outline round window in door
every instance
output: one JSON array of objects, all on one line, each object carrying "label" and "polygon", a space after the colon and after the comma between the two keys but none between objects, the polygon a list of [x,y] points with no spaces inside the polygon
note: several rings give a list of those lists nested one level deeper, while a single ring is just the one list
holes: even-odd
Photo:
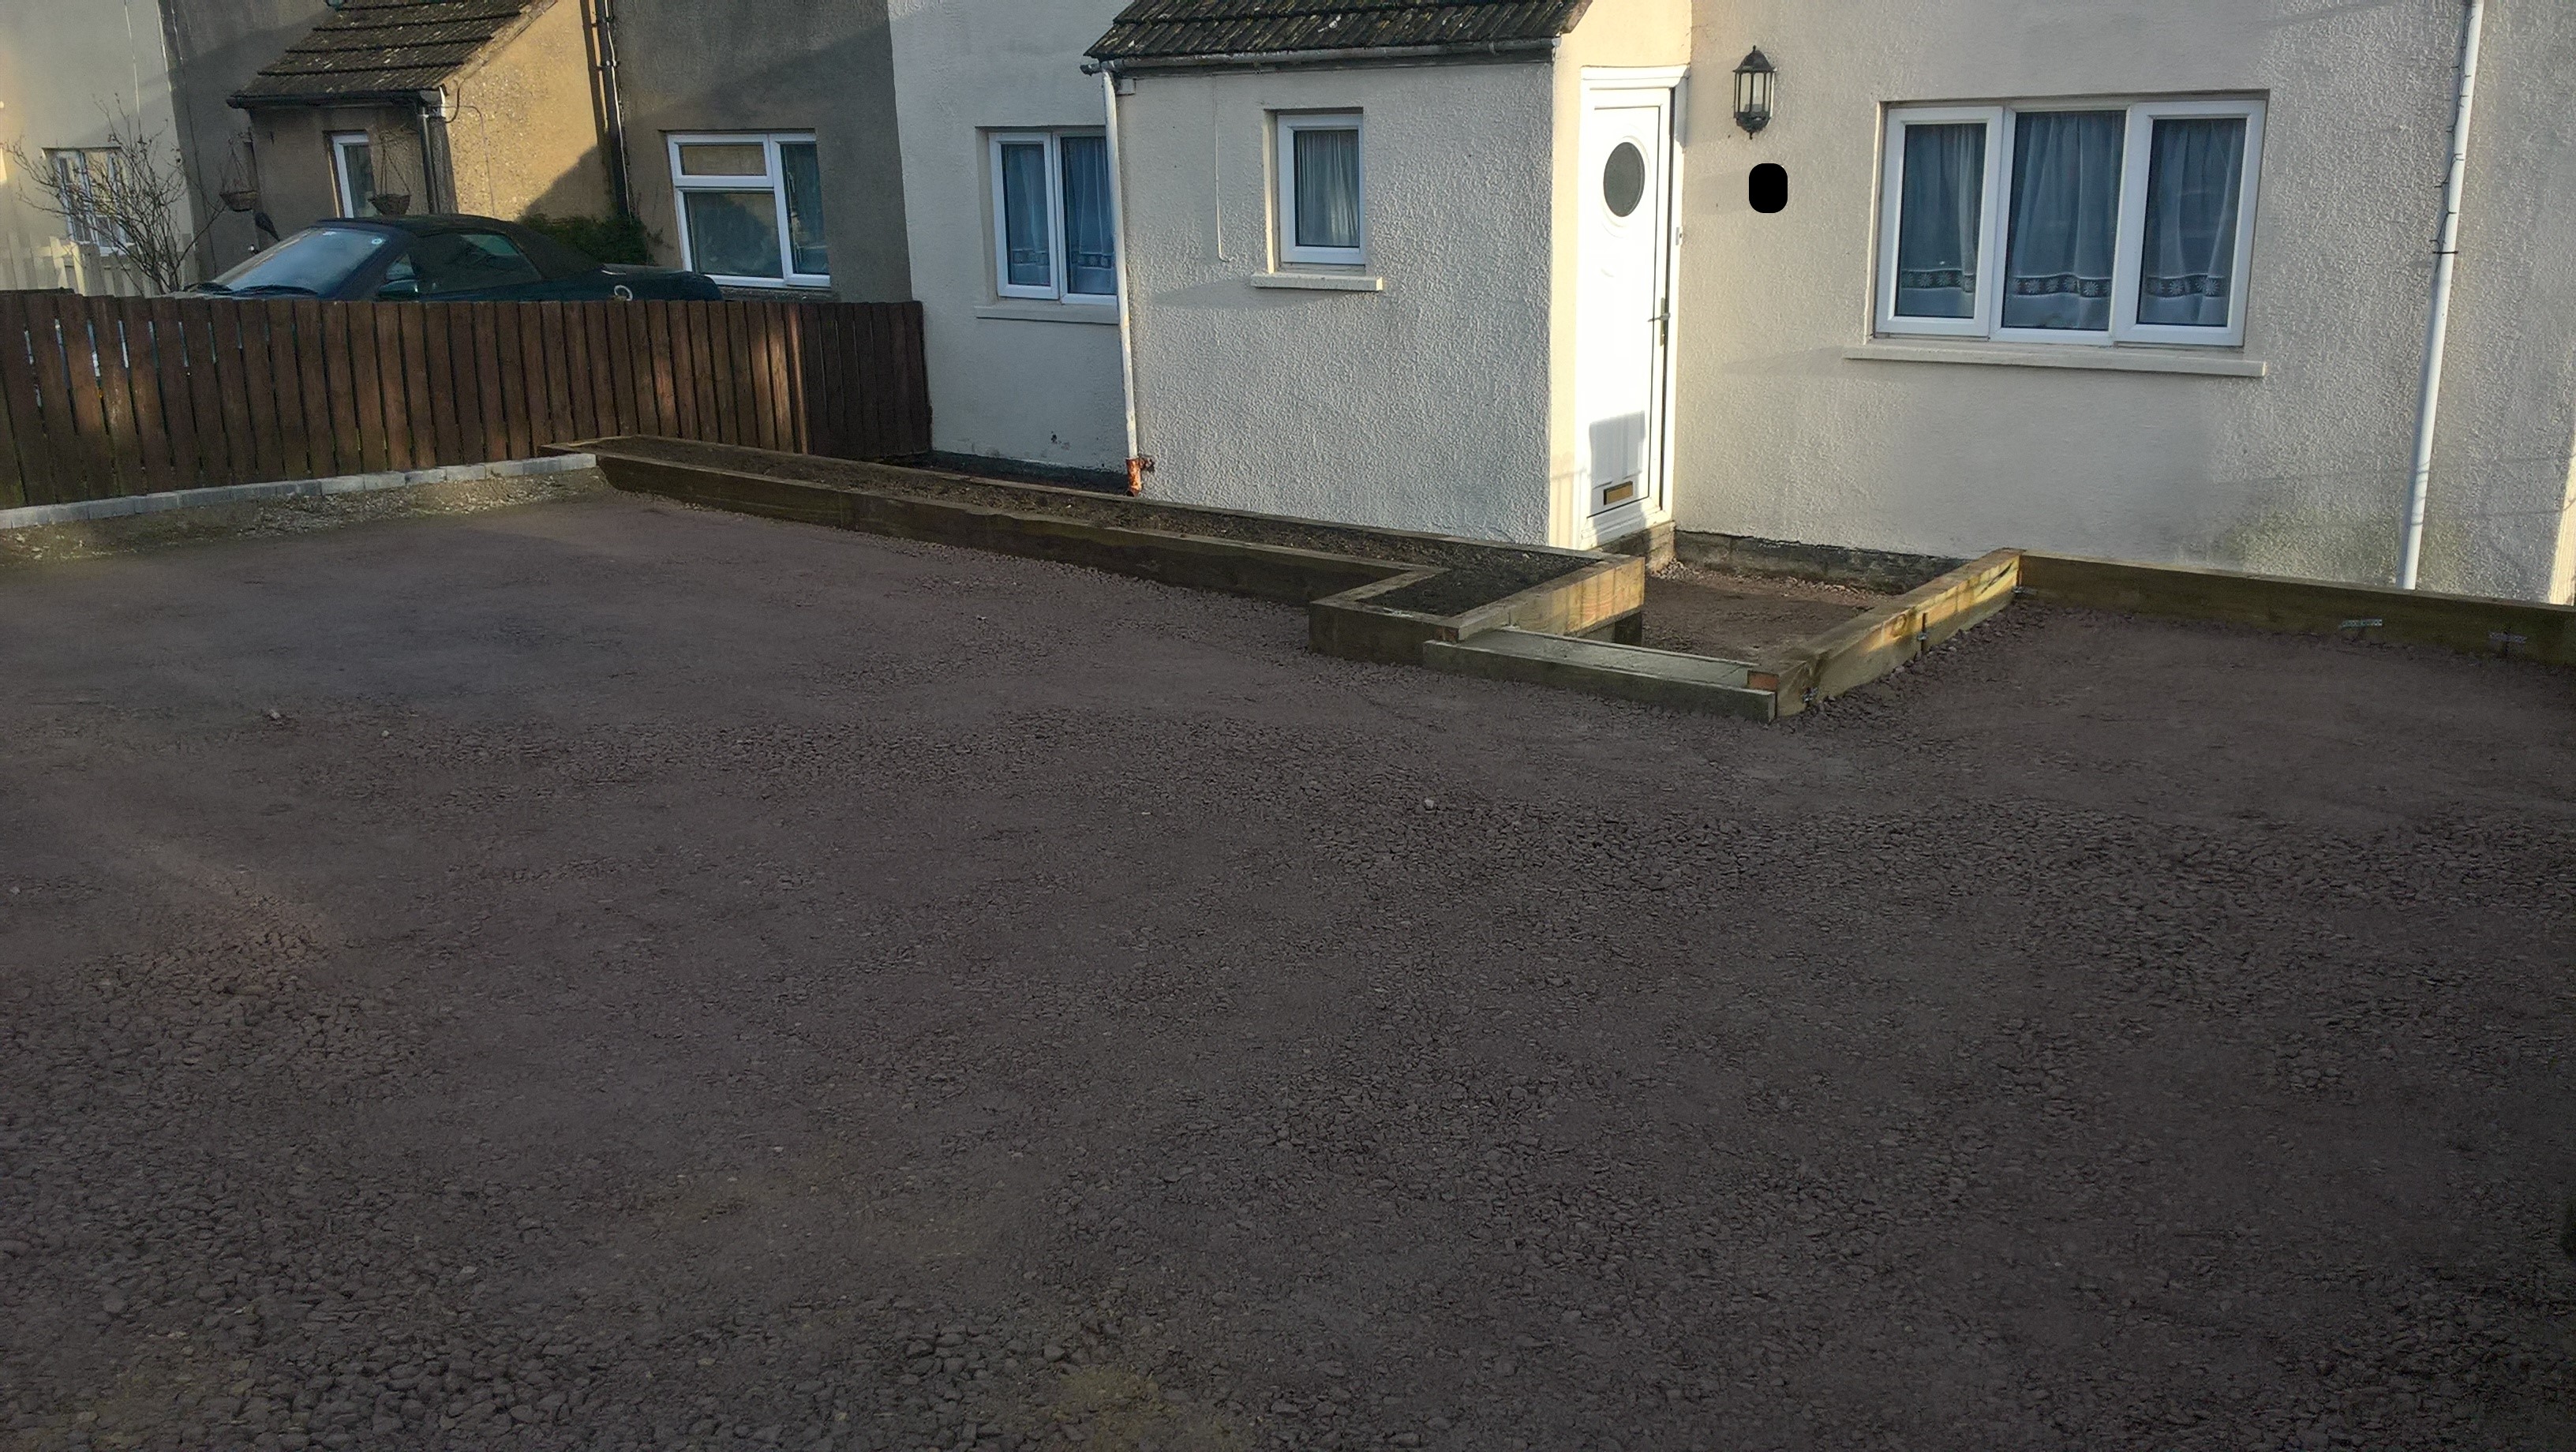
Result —
[{"label": "round window in door", "polygon": [[1634,211],[1642,199],[1646,183],[1646,163],[1642,152],[1634,142],[1622,141],[1610,153],[1605,163],[1602,181],[1604,200],[1613,216],[1625,218]]}]

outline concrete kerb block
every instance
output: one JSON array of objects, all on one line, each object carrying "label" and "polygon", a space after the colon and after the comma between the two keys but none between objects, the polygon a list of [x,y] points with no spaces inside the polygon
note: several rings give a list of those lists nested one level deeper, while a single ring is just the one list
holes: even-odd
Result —
[{"label": "concrete kerb block", "polygon": [[475,480],[570,472],[593,467],[597,461],[586,452],[564,451],[537,458],[294,480],[267,481],[0,510],[0,530],[53,526],[190,509],[207,508],[299,497],[323,497]]}]

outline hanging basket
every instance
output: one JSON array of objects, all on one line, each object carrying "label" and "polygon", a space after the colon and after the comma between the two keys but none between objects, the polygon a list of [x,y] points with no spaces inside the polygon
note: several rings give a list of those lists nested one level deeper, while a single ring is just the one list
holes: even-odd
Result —
[{"label": "hanging basket", "polygon": [[371,195],[368,199],[370,204],[380,215],[398,217],[407,215],[412,200],[409,194],[383,193]]}]

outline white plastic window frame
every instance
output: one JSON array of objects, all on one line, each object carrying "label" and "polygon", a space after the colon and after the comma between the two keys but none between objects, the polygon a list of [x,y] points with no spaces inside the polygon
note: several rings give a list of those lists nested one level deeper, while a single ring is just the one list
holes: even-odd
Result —
[{"label": "white plastic window frame", "polygon": [[[1988,284],[2001,270],[2000,246],[2003,231],[1998,214],[2005,139],[2004,112],[2001,106],[1926,106],[1889,109],[1885,129],[1876,329],[1881,335],[1987,337],[1993,329],[1993,293]],[[1986,128],[1985,164],[1980,199],[1977,290],[1969,318],[1901,317],[1895,313],[1898,272],[1897,265],[1904,192],[1905,131],[1913,125],[1954,125],[1977,124]]]},{"label": "white plastic window frame", "polygon": [[[665,137],[684,267],[698,270],[684,193],[694,190],[725,191],[767,190],[771,193],[782,273],[775,277],[706,273],[711,279],[725,286],[775,288],[817,288],[830,286],[830,274],[796,272],[780,146],[794,144],[817,145],[815,132],[767,132],[670,133]],[[730,176],[685,174],[680,157],[683,145],[743,145],[757,142],[762,146],[766,174]]]},{"label": "white plastic window frame", "polygon": [[[2130,106],[2125,142],[2119,254],[2115,271],[2113,333],[2114,341],[2187,346],[2242,346],[2266,107],[2260,99],[2141,101]],[[2146,208],[2154,124],[2160,119],[2241,118],[2246,122],[2227,324],[2219,328],[2150,324],[2138,322]]]},{"label": "white plastic window frame", "polygon": [[102,256],[121,255],[125,250],[125,237],[115,223],[97,210],[94,175],[97,170],[117,164],[115,153],[106,149],[58,148],[45,151],[46,166],[78,200],[72,214],[64,218],[66,233],[74,243],[86,245]]},{"label": "white plastic window frame", "polygon": [[[1286,112],[1274,113],[1276,253],[1282,263],[1358,267],[1365,266],[1369,210],[1364,113],[1357,111],[1332,112]],[[1301,246],[1297,242],[1295,137],[1307,130],[1348,130],[1357,134],[1359,195],[1357,201],[1360,246],[1349,248]]]},{"label": "white plastic window frame", "polygon": [[363,131],[330,132],[326,136],[332,165],[335,195],[341,207],[339,215],[344,218],[356,219],[370,216],[370,198],[356,194],[348,160],[349,149],[358,148],[367,150],[372,175],[373,162],[371,134]]},{"label": "white plastic window frame", "polygon": [[[2024,105],[1889,107],[1885,127],[1875,331],[1880,335],[1978,338],[2016,345],[2241,347],[2243,343],[2266,105],[2258,98],[2147,100],[2107,98]],[[2007,328],[2000,323],[2009,242],[2010,162],[2019,114],[2114,110],[2124,111],[2123,168],[2115,248],[2110,326],[2102,331]],[[2144,324],[2138,321],[2146,201],[2154,123],[2163,118],[2241,117],[2247,120],[2228,322],[2223,328]],[[1989,126],[1980,226],[1979,292],[1971,319],[1901,318],[1894,313],[1897,250],[1903,194],[1903,128],[1916,124],[1955,124],[1976,121]]]},{"label": "white plastic window frame", "polygon": [[[1073,292],[1070,284],[1061,141],[1069,137],[1102,137],[1105,127],[1078,127],[1047,130],[988,131],[986,161],[990,183],[993,283],[995,296],[1006,299],[1060,301],[1077,306],[1113,306],[1117,302],[1115,291],[1096,293]],[[1007,214],[1003,156],[1004,145],[1037,145],[1043,148],[1051,280],[1045,284],[1014,284],[1009,281]],[[1116,185],[1113,177],[1111,202],[1115,232]]]}]

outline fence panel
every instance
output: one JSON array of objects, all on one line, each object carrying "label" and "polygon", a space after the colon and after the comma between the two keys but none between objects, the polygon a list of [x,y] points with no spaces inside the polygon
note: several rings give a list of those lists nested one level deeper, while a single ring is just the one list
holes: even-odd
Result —
[{"label": "fence panel", "polygon": [[120,340],[120,354],[125,366],[131,411],[131,425],[138,439],[142,480],[146,489],[157,492],[183,487],[174,468],[171,431],[160,401],[159,377],[149,304],[144,308],[126,309],[113,326]]},{"label": "fence panel", "polygon": [[[298,391],[310,472],[317,476],[363,472],[355,446],[356,421],[354,389],[347,376],[352,365],[346,350],[346,324],[339,308],[326,309],[321,302],[295,302],[271,311],[270,328],[272,357],[281,373],[281,426],[292,429],[295,420],[284,407],[287,386]],[[292,348],[292,373],[283,354]]]},{"label": "fence panel", "polygon": [[444,408],[432,402],[430,378],[442,369],[429,358],[424,308],[394,304],[389,309],[399,341],[404,367],[397,397],[407,422],[413,461],[406,467],[419,468],[454,462],[446,457],[442,438],[447,421]]},{"label": "fence panel", "polygon": [[39,346],[39,365],[68,401],[73,427],[65,475],[56,494],[67,501],[114,495],[114,440],[108,429],[97,373],[97,357],[86,300],[69,298],[60,312],[50,317]]},{"label": "fence panel", "polygon": [[693,370],[691,380],[698,399],[702,424],[701,439],[726,443],[740,443],[739,420],[732,417],[728,404],[729,380],[719,373],[719,346],[715,337],[721,324],[722,310],[704,301],[681,304],[689,320],[690,350],[687,357]]},{"label": "fence panel", "polygon": [[164,489],[196,487],[203,476],[193,407],[188,395],[184,341],[175,298],[152,299],[142,325],[149,331],[154,407],[166,436],[167,460],[171,473]]},{"label": "fence panel", "polygon": [[230,484],[528,457],[547,444],[622,433],[653,434],[854,458],[896,458],[929,450],[930,420],[918,305],[748,302],[352,304],[191,298],[100,298],[0,291],[0,508]]},{"label": "fence panel", "polygon": [[681,423],[678,408],[675,364],[671,341],[669,304],[658,301],[640,304],[630,329],[637,332],[633,344],[638,366],[639,411],[638,432],[658,435],[689,436]]},{"label": "fence panel", "polygon": [[[32,345],[0,347],[0,411],[5,411],[10,448],[0,452],[0,508],[48,502],[38,494],[49,487],[53,466],[42,414],[39,409],[39,390]],[[25,345],[30,336],[26,305],[20,295],[0,293],[0,341],[12,340]]]},{"label": "fence panel", "polygon": [[226,364],[238,358],[238,322],[235,309],[189,298],[178,303],[191,402],[199,422],[204,484],[221,484],[253,476],[256,460],[245,382],[240,366]]},{"label": "fence panel", "polygon": [[438,464],[447,465],[469,461],[480,453],[479,418],[472,364],[470,328],[460,348],[452,308],[423,307],[419,311],[425,342],[427,365],[419,392],[415,396],[415,418],[425,413],[434,419]]},{"label": "fence panel", "polygon": [[[290,338],[285,358],[273,356],[268,338],[272,322],[283,320],[286,304],[262,302],[231,307],[216,305],[218,314],[232,323],[234,355],[223,360],[227,368],[237,360],[248,412],[246,429],[252,441],[255,476],[273,479],[306,475],[303,456],[300,394]],[[286,442],[292,437],[297,451],[290,460]]]}]

